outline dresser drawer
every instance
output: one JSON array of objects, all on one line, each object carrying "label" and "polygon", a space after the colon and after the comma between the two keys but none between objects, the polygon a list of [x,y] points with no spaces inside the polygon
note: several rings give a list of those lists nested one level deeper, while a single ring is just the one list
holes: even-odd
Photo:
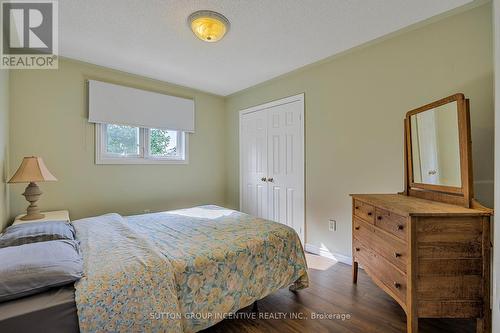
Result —
[{"label": "dresser drawer", "polygon": [[362,219],[371,223],[374,223],[375,219],[375,207],[371,205],[365,203],[358,200],[354,200],[353,202],[354,208],[353,206],[354,215]]},{"label": "dresser drawer", "polygon": [[405,274],[400,272],[389,264],[382,256],[372,251],[364,244],[359,240],[353,237],[353,243],[354,257],[364,268],[371,277],[377,282],[381,283],[394,294],[394,295],[402,304],[406,304],[407,282],[407,278]]},{"label": "dresser drawer", "polygon": [[375,213],[375,225],[380,228],[404,240],[407,240],[407,220],[406,218],[382,209],[376,208]]},{"label": "dresser drawer", "polygon": [[394,238],[389,236],[376,227],[356,218],[353,221],[354,227],[353,236],[365,244],[369,248],[382,256],[401,270],[406,273],[407,269],[408,251],[407,244]]}]

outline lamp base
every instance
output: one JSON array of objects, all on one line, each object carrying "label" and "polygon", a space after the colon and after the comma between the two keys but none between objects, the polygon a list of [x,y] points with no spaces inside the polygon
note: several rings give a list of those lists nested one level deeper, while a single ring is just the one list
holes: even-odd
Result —
[{"label": "lamp base", "polygon": [[27,214],[20,219],[24,221],[43,219],[44,215],[40,213],[40,209],[38,207],[36,203],[39,199],[42,193],[42,192],[36,183],[30,182],[28,186],[27,186],[23,195],[30,204],[27,208]]}]

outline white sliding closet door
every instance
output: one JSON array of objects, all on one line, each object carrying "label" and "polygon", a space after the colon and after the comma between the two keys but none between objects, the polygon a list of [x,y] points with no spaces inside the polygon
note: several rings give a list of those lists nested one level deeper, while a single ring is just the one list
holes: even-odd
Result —
[{"label": "white sliding closet door", "polygon": [[240,116],[240,206],[242,211],[257,216],[285,224],[295,229],[303,243],[305,234],[304,163],[304,95],[297,95],[292,97],[262,105],[241,111]]}]

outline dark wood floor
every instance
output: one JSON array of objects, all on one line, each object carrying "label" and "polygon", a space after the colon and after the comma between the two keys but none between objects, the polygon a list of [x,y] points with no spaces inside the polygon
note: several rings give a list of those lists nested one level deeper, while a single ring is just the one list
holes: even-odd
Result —
[{"label": "dark wood floor", "polygon": [[[297,313],[301,316],[294,319],[269,319],[263,318],[247,319],[227,319],[204,331],[204,333],[227,332],[280,332],[309,332],[320,333],[324,332],[395,333],[406,332],[406,316],[401,307],[374,284],[361,269],[357,285],[353,285],[351,281],[351,267],[328,259],[308,254],[307,258],[309,267],[310,287],[295,294],[285,289],[258,301],[259,310],[258,317],[271,316],[275,317]],[[420,333],[458,333],[475,332],[475,320],[461,320],[419,319]],[[350,319],[310,319],[314,314],[321,314],[344,315],[350,315]],[[241,310],[250,314],[251,308]]]}]

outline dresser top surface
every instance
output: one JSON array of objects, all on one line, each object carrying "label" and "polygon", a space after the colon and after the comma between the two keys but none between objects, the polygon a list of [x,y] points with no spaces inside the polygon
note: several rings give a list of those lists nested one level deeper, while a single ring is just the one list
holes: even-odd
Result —
[{"label": "dresser top surface", "polygon": [[397,194],[351,194],[352,197],[363,202],[406,216],[438,216],[452,215],[475,216],[481,215],[484,216],[488,216],[492,214],[488,211],[484,210],[467,208],[459,206],[433,201]]}]

